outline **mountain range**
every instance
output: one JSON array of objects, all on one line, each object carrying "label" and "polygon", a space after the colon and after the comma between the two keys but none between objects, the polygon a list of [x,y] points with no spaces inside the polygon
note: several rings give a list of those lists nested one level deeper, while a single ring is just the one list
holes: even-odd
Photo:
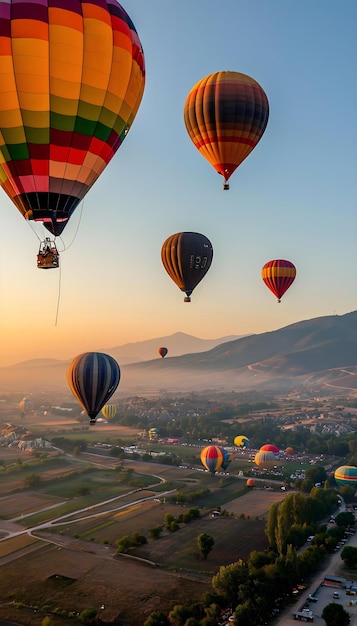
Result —
[{"label": "mountain range", "polygon": [[[240,391],[258,389],[287,392],[298,387],[323,388],[329,387],[337,393],[357,391],[357,310],[347,314],[320,317],[295,323],[278,330],[236,338],[226,337],[215,340],[204,340],[180,333],[103,350],[118,360],[121,367],[121,381],[117,393],[132,394],[158,391],[231,390]],[[66,388],[66,370],[70,361],[60,361],[53,359],[35,359],[0,369],[0,392],[16,388],[28,393],[33,391]],[[168,347],[168,354],[163,360],[157,352],[159,346]]]}]

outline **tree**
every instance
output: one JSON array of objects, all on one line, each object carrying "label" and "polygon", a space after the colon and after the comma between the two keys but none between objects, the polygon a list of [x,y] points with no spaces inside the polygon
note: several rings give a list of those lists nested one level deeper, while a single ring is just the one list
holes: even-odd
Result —
[{"label": "tree", "polygon": [[128,537],[130,536],[124,536],[122,537],[116,541],[117,549],[117,554],[127,552],[127,550],[131,547],[132,543],[130,538]]},{"label": "tree", "polygon": [[202,554],[205,560],[212,549],[215,542],[212,536],[209,535],[205,533],[201,533],[197,538],[197,544],[199,549]]},{"label": "tree", "polygon": [[341,554],[341,558],[344,562],[347,567],[350,568],[356,568],[357,566],[357,548],[355,548],[351,546],[345,546],[342,551]]},{"label": "tree", "polygon": [[24,480],[24,484],[25,488],[30,488],[30,489],[38,487],[41,482],[41,478],[39,474],[34,473],[30,473],[32,474],[27,475]]},{"label": "tree", "polygon": [[350,616],[345,610],[341,604],[335,603],[330,603],[324,607],[322,613],[322,617],[326,623],[327,626],[348,626],[351,620]]},{"label": "tree", "polygon": [[170,626],[170,621],[162,611],[153,611],[149,616],[144,623],[144,626]]},{"label": "tree", "polygon": [[97,610],[94,608],[89,608],[84,610],[83,610],[80,615],[80,620],[86,624],[90,623],[91,622],[96,618],[97,614]]},{"label": "tree", "polygon": [[239,602],[239,586],[247,582],[248,576],[248,565],[241,560],[238,561],[227,566],[221,566],[217,574],[212,579],[212,585],[215,591],[223,595],[231,608],[235,608]]},{"label": "tree", "polygon": [[355,520],[354,514],[351,512],[340,512],[336,517],[335,521],[337,526],[342,527],[347,527],[354,524]]},{"label": "tree", "polygon": [[190,608],[184,605],[175,605],[169,614],[169,624],[176,626],[184,626],[187,619],[192,616]]},{"label": "tree", "polygon": [[158,539],[161,534],[163,530],[163,528],[162,526],[158,526],[152,528],[147,531],[150,538]]},{"label": "tree", "polygon": [[171,529],[171,525],[174,520],[175,522],[175,518],[174,515],[170,513],[166,513],[164,517],[165,523],[165,525],[168,531],[169,530]]}]

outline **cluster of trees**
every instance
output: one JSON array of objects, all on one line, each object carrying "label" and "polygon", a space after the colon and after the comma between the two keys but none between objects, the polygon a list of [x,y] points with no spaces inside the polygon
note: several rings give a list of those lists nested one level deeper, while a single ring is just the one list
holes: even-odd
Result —
[{"label": "cluster of trees", "polygon": [[[337,506],[337,494],[326,482],[325,488],[313,488],[309,496],[299,493],[289,494],[282,502],[271,507],[266,526],[266,533],[271,547],[266,551],[252,551],[247,562],[241,560],[226,566],[222,566],[212,579],[213,593],[204,595],[201,601],[189,606],[176,605],[167,615],[159,611],[152,613],[145,622],[145,626],[215,626],[223,608],[234,612],[233,626],[262,625],[271,619],[276,609],[284,606],[291,597],[292,589],[303,580],[313,574],[344,533],[348,525],[354,522],[353,514],[341,513],[336,516],[336,528],[327,529],[327,525],[320,525],[319,520],[335,511]],[[334,612],[326,607],[326,623],[347,625],[344,614],[340,616],[341,620],[336,622],[328,621]],[[314,534],[314,539],[308,547],[299,554],[297,549],[303,545],[310,534]],[[354,555],[348,550],[348,557],[357,557],[357,548]]]},{"label": "cluster of trees", "polygon": [[[181,523],[187,524],[196,519],[200,519],[200,512],[198,508],[191,508],[188,512],[182,513],[175,517],[172,513],[166,513],[164,517],[164,524],[148,529],[147,534],[150,539],[158,539],[161,535],[164,529],[170,532],[174,532],[179,529]],[[139,546],[147,543],[147,538],[143,535],[137,532],[133,532],[130,536],[124,536],[116,541],[117,549],[117,553],[127,552],[130,548]],[[207,546],[210,542],[209,541],[205,543],[203,538],[200,550],[205,559],[212,548],[214,541],[211,544],[211,548],[207,551]]]},{"label": "cluster of trees", "polygon": [[[278,405],[275,401],[258,400],[249,402],[244,400],[227,403],[213,410],[206,410],[202,407],[198,409],[199,415],[194,416],[185,414],[185,407],[181,398],[180,408],[174,413],[173,402],[168,406],[167,411],[162,411],[162,398],[147,405],[148,412],[157,406],[158,417],[152,418],[146,418],[136,415],[135,410],[119,411],[113,420],[116,424],[126,425],[143,430],[148,430],[153,427],[159,428],[161,437],[176,437],[194,441],[215,438],[227,438],[227,442],[232,442],[237,433],[237,422],[242,418],[259,411],[263,414],[261,418],[245,424],[245,436],[254,441],[254,445],[257,449],[267,441],[272,441],[283,450],[290,445],[296,450],[307,450],[311,453],[341,456],[356,455],[357,461],[357,437],[355,433],[351,433],[344,436],[336,437],[332,433],[322,434],[312,434],[309,429],[299,428],[293,431],[289,429],[283,430],[273,415]],[[187,404],[192,405],[193,400],[187,399]],[[320,410],[317,405],[316,411]]]}]

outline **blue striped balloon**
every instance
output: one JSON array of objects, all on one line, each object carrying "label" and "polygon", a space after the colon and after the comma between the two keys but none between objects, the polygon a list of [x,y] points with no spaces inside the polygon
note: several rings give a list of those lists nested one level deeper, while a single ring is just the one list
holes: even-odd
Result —
[{"label": "blue striped balloon", "polygon": [[76,356],[68,368],[67,373],[67,379],[69,387],[76,398],[90,418],[90,423],[94,424],[97,416],[100,411],[114,393],[117,388],[120,381],[120,368],[115,359],[108,355],[98,352],[89,352]]}]

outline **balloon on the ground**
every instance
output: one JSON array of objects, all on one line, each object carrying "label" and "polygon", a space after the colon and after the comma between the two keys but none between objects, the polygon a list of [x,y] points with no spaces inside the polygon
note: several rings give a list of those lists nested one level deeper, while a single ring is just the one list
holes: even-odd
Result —
[{"label": "balloon on the ground", "polygon": [[223,460],[221,466],[222,469],[225,470],[227,469],[231,461],[230,455],[228,451],[224,448],[220,446],[221,449],[223,454]]},{"label": "balloon on the ground", "polygon": [[205,447],[201,452],[200,457],[201,461],[205,468],[213,474],[222,466],[223,460],[223,454],[222,450],[219,446],[211,445]]},{"label": "balloon on the ground", "polygon": [[335,470],[334,475],[335,480],[339,486],[339,487],[350,486],[357,488],[357,466],[350,466],[344,465],[346,466],[341,466]]},{"label": "balloon on the ground", "polygon": [[165,240],[161,250],[161,257],[163,265],[168,274],[178,287],[182,291],[186,293],[185,302],[191,302],[190,296],[195,288],[205,276],[211,266],[213,255],[213,248],[209,239],[204,235],[194,232],[181,232],[172,235]]},{"label": "balloon on the ground", "polygon": [[32,400],[28,397],[24,397],[21,401],[20,400],[19,407],[23,414],[27,415],[31,413],[33,410],[33,404]]},{"label": "balloon on the ground", "polygon": [[292,447],[288,446],[285,450],[285,454],[289,456],[293,455],[294,453],[294,449]]},{"label": "balloon on the ground", "polygon": [[252,478],[248,478],[246,482],[247,487],[248,487],[252,488],[256,486],[256,483],[254,479]]},{"label": "balloon on the ground", "polygon": [[196,83],[189,92],[184,105],[184,120],[187,131],[192,142],[202,155],[224,179],[223,189],[229,189],[229,179],[238,166],[243,162],[252,151],[260,140],[267,125],[269,114],[269,105],[267,96],[259,83],[249,76],[235,71],[220,71],[206,76]]},{"label": "balloon on the ground", "polygon": [[150,429],[149,429],[148,433],[149,435],[149,439],[152,440],[157,439],[159,436],[159,429],[155,427]]},{"label": "balloon on the ground", "polygon": [[279,448],[273,444],[264,444],[260,449],[260,451],[269,451],[275,453],[273,454],[278,454],[279,452]]},{"label": "balloon on the ground", "polygon": [[275,456],[273,452],[267,451],[259,451],[255,456],[254,461],[259,468],[262,469],[269,469],[275,466],[277,461]]},{"label": "balloon on the ground", "polygon": [[242,435],[241,435],[234,437],[234,445],[238,447],[245,448],[249,445],[249,440],[246,436]]},{"label": "balloon on the ground", "polygon": [[25,0],[0,0],[1,31],[0,130],[0,184],[19,211],[28,220],[40,221],[54,235],[60,235],[73,212],[100,175],[123,142],[134,120],[143,95],[145,80],[145,67],[143,50],[136,30],[129,16],[117,0]]},{"label": "balloon on the ground", "polygon": [[104,417],[108,420],[114,418],[117,412],[116,406],[111,404],[106,404],[102,409],[101,411]]},{"label": "balloon on the ground", "polygon": [[109,355],[98,352],[88,352],[77,356],[72,362],[67,369],[67,379],[69,387],[80,404],[90,418],[90,423],[94,424],[98,414],[114,393],[118,386],[120,379],[120,367],[114,358]]},{"label": "balloon on the ground", "polygon": [[163,358],[167,355],[168,351],[169,350],[165,347],[160,347],[158,350],[159,355]]},{"label": "balloon on the ground", "polygon": [[296,269],[293,263],[287,260],[277,259],[279,260],[272,260],[264,264],[261,272],[263,281],[270,290],[277,298],[280,304],[282,297],[292,284],[294,282],[296,275]]}]

